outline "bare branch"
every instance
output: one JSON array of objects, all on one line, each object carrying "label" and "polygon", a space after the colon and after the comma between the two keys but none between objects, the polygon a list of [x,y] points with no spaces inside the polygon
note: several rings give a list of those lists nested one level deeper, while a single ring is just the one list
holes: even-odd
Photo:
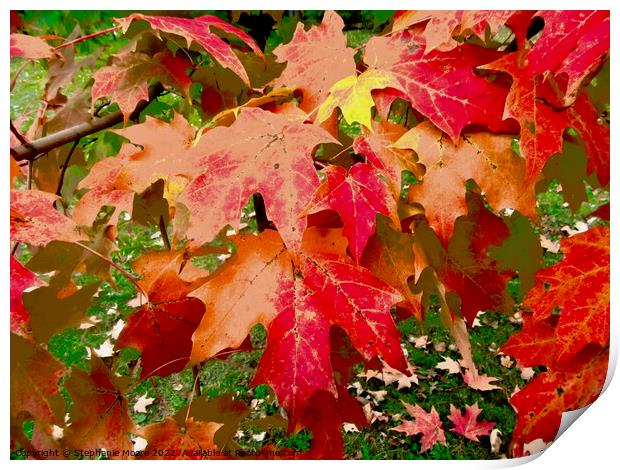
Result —
[{"label": "bare branch", "polygon": [[[18,147],[11,149],[11,154],[17,161],[34,159],[37,155],[50,151],[65,144],[78,140],[86,136],[113,126],[123,121],[123,113],[119,111],[100,118],[95,119],[38,139],[32,141],[25,145],[23,144]],[[140,103],[130,117],[132,119],[136,119],[142,110],[162,92],[163,88],[161,84],[157,84],[149,89],[149,100]]]}]

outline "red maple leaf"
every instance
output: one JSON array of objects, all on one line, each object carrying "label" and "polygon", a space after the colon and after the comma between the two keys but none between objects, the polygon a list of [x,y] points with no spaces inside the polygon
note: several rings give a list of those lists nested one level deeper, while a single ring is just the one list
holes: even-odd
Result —
[{"label": "red maple leaf", "polygon": [[506,95],[506,90],[498,84],[474,74],[474,68],[497,58],[497,52],[468,44],[462,45],[449,52],[434,51],[424,54],[425,40],[419,34],[404,32],[387,37],[374,37],[367,43],[364,60],[370,67],[391,72],[398,80],[406,92],[403,97],[411,102],[413,107],[426,116],[456,143],[462,130],[468,124],[485,125],[492,129],[497,128],[502,120],[503,105]]},{"label": "red maple leaf", "polygon": [[116,19],[117,22],[126,32],[133,21],[140,20],[147,21],[153,29],[166,33],[178,35],[186,39],[188,47],[192,47],[193,41],[199,45],[224,67],[228,68],[249,84],[249,79],[246,71],[228,43],[211,31],[213,29],[234,35],[245,43],[257,54],[262,57],[262,52],[254,40],[242,30],[213,15],[206,15],[195,18],[183,18],[164,16],[149,16],[138,13],[134,13],[124,18]]},{"label": "red maple leaf", "polygon": [[95,81],[91,89],[92,103],[102,97],[110,97],[112,102],[118,103],[119,107],[123,113],[125,124],[140,101],[149,99],[148,81],[153,80],[161,83],[167,87],[173,87],[183,92],[185,96],[189,96],[189,88],[192,82],[185,72],[192,64],[182,56],[173,56],[169,51],[157,53],[152,58],[146,54],[135,52],[129,52],[122,55],[117,55],[112,65],[98,69],[93,76]]},{"label": "red maple leaf", "polygon": [[456,433],[460,434],[470,440],[478,442],[478,436],[485,436],[490,434],[491,430],[495,427],[495,423],[483,420],[478,422],[478,418],[482,411],[476,402],[473,406],[466,405],[464,414],[452,404],[450,406],[450,414],[447,418],[455,425],[451,430]]},{"label": "red maple leaf", "polygon": [[51,193],[35,190],[11,190],[11,221],[10,225],[11,239],[17,242],[22,242],[37,246],[43,246],[54,240],[73,242],[84,240],[87,238],[72,220],[59,212],[54,207],[54,203],[61,198]]},{"label": "red maple leaf", "polygon": [[142,352],[142,366],[141,379],[155,375],[165,376],[183,369],[189,360],[192,346],[192,335],[199,324],[205,310],[204,304],[197,298],[188,297],[188,294],[205,282],[203,278],[186,281],[180,278],[186,260],[184,251],[165,251],[148,253],[135,261],[133,267],[135,271],[143,276],[139,283],[147,297],[143,306],[130,316],[116,343],[117,347],[134,347]]},{"label": "red maple leaf", "polygon": [[26,268],[11,255],[10,270],[10,325],[11,332],[23,336],[29,336],[30,315],[24,306],[22,295],[24,290],[44,284],[37,276]]},{"label": "red maple leaf", "polygon": [[343,233],[349,241],[349,248],[355,261],[359,263],[363,251],[369,238],[375,231],[377,214],[382,214],[391,218],[398,227],[400,225],[396,210],[396,205],[392,195],[381,178],[379,171],[367,164],[357,163],[347,172],[344,168],[336,166],[330,166],[324,171],[326,178],[325,182],[317,189],[308,206],[301,214],[312,213],[331,209],[338,212],[344,223]]}]

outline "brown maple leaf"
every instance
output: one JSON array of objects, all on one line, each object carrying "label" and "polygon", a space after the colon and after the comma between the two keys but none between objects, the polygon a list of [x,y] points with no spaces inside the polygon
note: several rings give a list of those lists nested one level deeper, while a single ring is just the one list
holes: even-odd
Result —
[{"label": "brown maple leaf", "polygon": [[[430,224],[443,242],[447,242],[452,234],[455,220],[467,212],[465,182],[472,177],[483,191],[490,205],[497,211],[507,208],[519,210],[523,215],[534,218],[536,214],[536,195],[533,182],[528,182],[525,178],[525,161],[511,150],[511,137],[482,133],[466,135],[460,143],[456,145],[444,138],[442,132],[427,121],[409,131],[394,144],[395,147],[413,149],[417,154],[419,163],[426,168],[421,184],[412,185],[409,191],[409,201],[423,205]],[[437,188],[441,188],[441,195],[437,193]]]},{"label": "brown maple leaf", "polygon": [[64,448],[74,450],[95,452],[104,448],[108,450],[117,450],[122,454],[112,458],[125,458],[122,453],[131,451],[134,447],[128,435],[135,432],[135,428],[129,413],[127,400],[123,394],[125,388],[121,386],[121,379],[115,376],[95,354],[91,352],[90,374],[74,367],[65,385],[70,394],[74,404],[69,412],[71,425],[66,428],[63,436],[62,443]]}]

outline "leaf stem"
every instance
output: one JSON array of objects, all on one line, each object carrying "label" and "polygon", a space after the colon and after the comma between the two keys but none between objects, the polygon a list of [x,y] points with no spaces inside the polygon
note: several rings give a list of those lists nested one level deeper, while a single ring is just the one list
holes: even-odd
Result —
[{"label": "leaf stem", "polygon": [[199,365],[194,365],[192,368],[192,372],[195,380],[194,381],[194,387],[195,393],[197,397],[200,397],[202,393],[201,390],[201,384],[199,375],[201,370],[198,366]]},{"label": "leaf stem", "polygon": [[134,284],[138,291],[144,295],[146,299],[148,299],[148,295],[140,285],[135,277],[134,277],[127,271],[121,266],[109,258],[106,257],[100,253],[86,245],[80,242],[74,242],[79,246],[96,256],[113,267],[126,277],[130,281]]},{"label": "leaf stem", "polygon": [[89,39],[107,34],[114,32],[119,29],[120,29],[120,25],[108,28],[104,30],[98,31],[88,34],[67,42],[55,47],[55,50],[57,50],[71,46]]},{"label": "leaf stem", "polygon": [[197,366],[193,366],[192,371],[194,375],[194,382],[190,393],[185,420],[186,423],[190,414],[192,404],[195,396],[200,396],[200,391],[199,372]]}]

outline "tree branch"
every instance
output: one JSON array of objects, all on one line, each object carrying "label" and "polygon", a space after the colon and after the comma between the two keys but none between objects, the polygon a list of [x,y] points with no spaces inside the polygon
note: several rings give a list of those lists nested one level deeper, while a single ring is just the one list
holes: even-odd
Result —
[{"label": "tree branch", "polygon": [[[92,120],[41,138],[29,142],[28,145],[22,145],[11,149],[11,155],[18,161],[34,159],[37,155],[47,152],[70,142],[76,141],[83,137],[113,126],[123,121],[123,113],[119,111],[100,118]],[[160,83],[149,88],[149,101],[143,101],[136,107],[135,111],[131,114],[130,119],[136,119],[139,115],[141,111],[163,91],[163,87]]]},{"label": "tree branch", "polygon": [[22,145],[26,146],[30,145],[27,139],[23,136],[15,126],[12,120],[10,122],[10,129],[13,134],[19,141]]}]

